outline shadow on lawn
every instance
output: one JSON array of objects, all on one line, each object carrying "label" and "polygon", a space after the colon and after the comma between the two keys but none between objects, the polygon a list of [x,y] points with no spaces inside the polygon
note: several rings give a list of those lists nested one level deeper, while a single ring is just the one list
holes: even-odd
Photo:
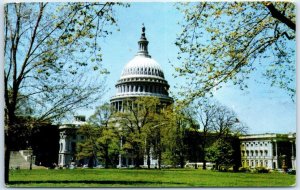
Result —
[{"label": "shadow on lawn", "polygon": [[49,183],[58,184],[62,183],[67,184],[75,183],[94,184],[122,184],[126,185],[143,184],[178,184],[183,184],[185,183],[174,182],[170,182],[152,181],[116,181],[98,180],[44,180],[42,181],[12,181],[8,183],[9,185],[24,184],[29,184],[34,183],[38,184]]}]

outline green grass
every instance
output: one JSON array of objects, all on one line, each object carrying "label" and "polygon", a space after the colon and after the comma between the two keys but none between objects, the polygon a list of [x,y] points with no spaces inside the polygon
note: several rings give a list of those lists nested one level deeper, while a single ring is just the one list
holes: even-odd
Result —
[{"label": "green grass", "polygon": [[9,187],[274,187],[293,186],[296,182],[296,176],[282,173],[255,174],[253,173],[237,173],[221,172],[206,170],[208,171],[189,169],[168,169],[164,170],[128,169],[77,169],[73,170],[16,170],[10,171],[10,180]]}]

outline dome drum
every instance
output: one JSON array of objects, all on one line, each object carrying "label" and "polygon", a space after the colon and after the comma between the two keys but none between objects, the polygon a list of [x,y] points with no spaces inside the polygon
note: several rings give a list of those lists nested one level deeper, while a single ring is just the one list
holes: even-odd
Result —
[{"label": "dome drum", "polygon": [[117,82],[115,86],[117,87],[119,84],[123,84],[135,82],[148,83],[159,83],[167,85],[169,88],[169,86],[166,80],[162,79],[155,78],[149,77],[135,77],[133,78],[121,79]]}]

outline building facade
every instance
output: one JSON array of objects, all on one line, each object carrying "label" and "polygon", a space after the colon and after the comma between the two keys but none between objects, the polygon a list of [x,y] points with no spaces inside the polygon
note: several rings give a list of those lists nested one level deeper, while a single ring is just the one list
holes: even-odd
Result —
[{"label": "building facade", "polygon": [[289,168],[296,169],[296,133],[290,134],[270,134],[266,133],[268,134],[246,135],[240,137],[241,159],[242,167],[256,168],[257,167],[264,167],[268,169],[280,169]]},{"label": "building facade", "polygon": [[[130,105],[136,98],[141,97],[157,97],[162,105],[168,105],[172,103],[173,99],[169,95],[169,86],[168,82],[164,79],[164,73],[161,67],[155,60],[150,57],[148,50],[148,41],[145,34],[145,28],[143,25],[141,37],[138,43],[139,50],[133,59],[126,64],[121,74],[120,78],[115,85],[116,89],[116,94],[110,100],[111,105],[116,111],[123,112],[126,106],[133,106],[135,105]],[[119,155],[119,163],[118,167],[129,167],[134,165],[134,160],[130,154],[125,155]],[[153,166],[157,165],[157,160],[150,157],[150,165]],[[120,145],[122,148],[123,141],[126,139],[120,139]],[[146,157],[144,160],[144,165],[147,165],[147,161]]]},{"label": "building facade", "polygon": [[[82,141],[85,137],[81,135],[78,134],[77,131],[81,125],[82,125],[86,124],[84,116],[75,116],[75,120],[73,123],[69,124],[65,124],[59,127],[60,138],[59,143],[59,147],[58,166],[61,167],[69,167],[72,165],[80,165],[79,161],[75,159],[77,158],[75,156],[76,150],[76,146],[78,142]],[[83,160],[81,164],[85,164],[86,161]]]}]

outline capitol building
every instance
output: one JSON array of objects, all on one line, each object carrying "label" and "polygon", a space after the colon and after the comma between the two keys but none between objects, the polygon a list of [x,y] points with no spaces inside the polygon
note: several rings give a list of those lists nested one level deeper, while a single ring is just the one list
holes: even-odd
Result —
[{"label": "capitol building", "polygon": [[[160,65],[149,55],[148,48],[148,41],[145,34],[145,28],[143,25],[141,37],[138,43],[139,50],[133,59],[126,64],[121,74],[120,78],[115,85],[116,89],[116,94],[110,100],[111,105],[117,112],[123,112],[125,108],[137,98],[142,97],[157,97],[160,101],[161,105],[169,105],[173,103],[173,99],[169,95],[169,85],[164,76],[164,73]],[[60,133],[58,166],[63,167],[71,165],[72,163],[79,164],[79,161],[77,160],[75,155],[76,151],[76,144],[84,140],[84,137],[76,132],[80,126],[86,124],[85,118],[77,117],[74,123],[70,124],[66,124],[59,127]],[[123,155],[119,155],[119,167],[134,165],[134,160],[130,152]],[[150,158],[152,167],[157,164],[157,160]],[[87,159],[80,161],[80,164],[87,164]],[[120,139],[120,147],[126,139]],[[144,164],[146,166],[146,159]],[[96,166],[98,163],[94,163]]]}]

